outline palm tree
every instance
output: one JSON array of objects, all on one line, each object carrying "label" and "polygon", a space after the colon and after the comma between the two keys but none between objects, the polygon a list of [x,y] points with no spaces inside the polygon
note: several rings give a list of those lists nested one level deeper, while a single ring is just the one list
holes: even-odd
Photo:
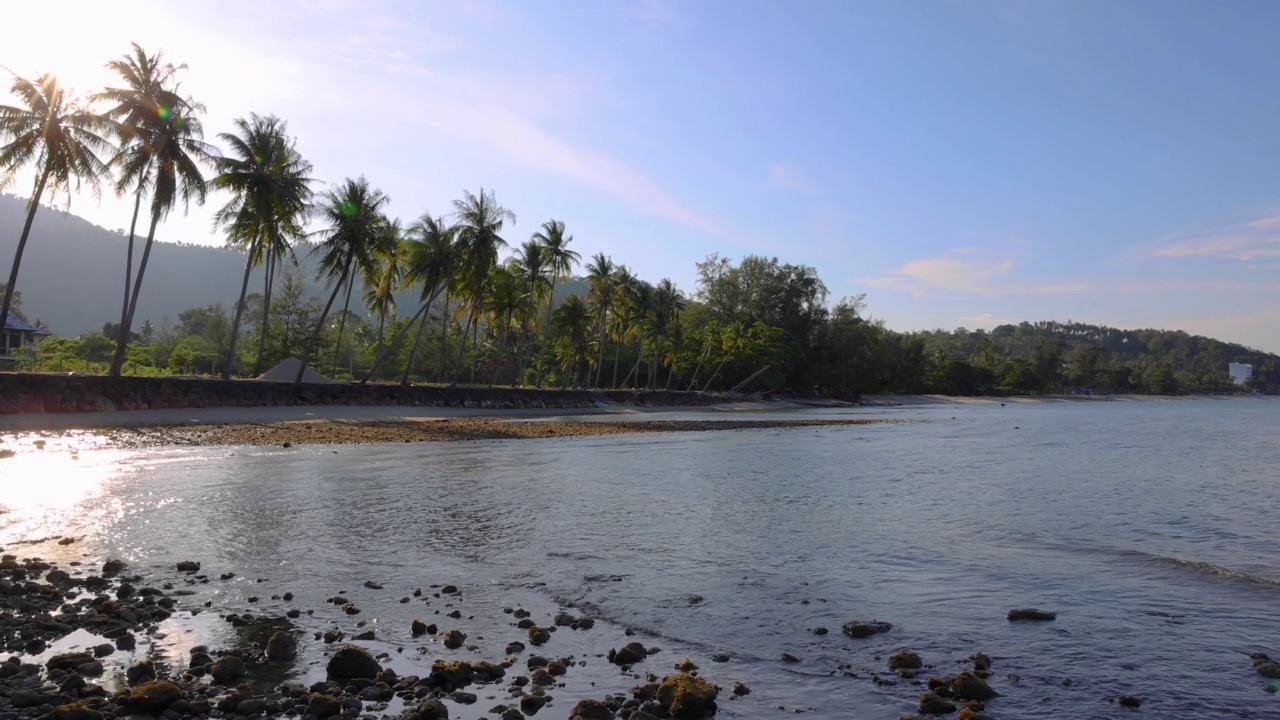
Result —
[{"label": "palm tree", "polygon": [[119,376],[123,367],[133,319],[157,227],[180,200],[185,212],[193,199],[200,205],[206,200],[208,187],[199,166],[212,163],[217,155],[213,147],[203,141],[203,128],[198,116],[202,107],[188,100],[182,100],[170,107],[162,107],[150,116],[128,116],[127,122],[138,121],[137,125],[120,131],[131,139],[113,158],[112,163],[120,168],[121,179],[117,185],[127,187],[136,184],[151,190],[150,227],[129,300],[127,311],[122,318],[121,329],[111,369],[112,377]]},{"label": "palm tree", "polygon": [[490,388],[496,383],[502,359],[505,353],[512,327],[517,317],[525,306],[528,297],[523,291],[523,286],[519,264],[510,261],[506,266],[499,266],[489,277],[489,285],[482,307],[488,318],[488,328],[498,337],[498,346],[492,374],[489,383]]},{"label": "palm tree", "polygon": [[678,330],[678,318],[685,305],[680,293],[671,280],[663,279],[654,289],[648,322],[650,335],[655,343],[654,356],[654,363],[650,366],[648,387],[656,385],[658,369],[663,358],[662,353],[663,342],[676,337]]},{"label": "palm tree", "polygon": [[[211,181],[214,187],[231,191],[234,196],[215,215],[215,225],[227,228],[229,244],[244,252],[247,256],[240,294],[235,313],[223,378],[229,380],[235,364],[235,352],[252,268],[265,262],[267,256],[282,243],[287,247],[290,240],[304,237],[303,224],[310,211],[312,166],[297,152],[293,139],[286,134],[286,123],[273,116],[261,117],[252,113],[248,119],[240,118],[234,121],[240,134],[224,133],[218,137],[229,146],[229,155],[217,160],[218,175]],[[268,302],[264,294],[262,328],[268,327]]]},{"label": "palm tree", "polygon": [[294,384],[300,384],[318,344],[324,324],[337,296],[353,273],[373,265],[376,249],[384,243],[387,234],[383,226],[386,221],[383,211],[390,199],[379,190],[370,187],[366,179],[362,177],[357,180],[347,179],[339,186],[322,194],[317,213],[325,220],[327,227],[313,234],[323,239],[311,252],[320,256],[320,270],[317,277],[333,283],[333,290],[322,312],[298,369]]},{"label": "palm tree", "polygon": [[398,220],[388,224],[388,230],[394,237],[394,244],[380,249],[373,272],[364,278],[365,293],[362,299],[369,311],[378,317],[378,326],[374,341],[380,353],[385,349],[384,334],[387,316],[396,314],[397,304],[394,294],[403,284],[407,252],[408,248]]},{"label": "palm tree", "polygon": [[[131,44],[132,52],[107,63],[106,67],[121,77],[124,87],[109,87],[94,96],[95,100],[114,103],[114,107],[105,114],[113,122],[115,133],[124,147],[141,137],[135,130],[150,122],[166,108],[182,107],[186,100],[177,94],[175,79],[179,71],[187,69],[185,64],[177,66],[164,62],[162,52],[150,56],[136,42]],[[145,163],[135,168],[133,173],[122,173],[115,187],[116,193],[121,196],[131,191],[135,194],[135,205],[131,220],[126,255],[126,269],[121,316],[123,321],[128,312],[132,287],[133,256],[138,218],[149,178],[149,166]]]},{"label": "palm tree", "polygon": [[419,286],[422,305],[405,326],[392,345],[383,350],[362,382],[367,382],[376,370],[411,329],[415,322],[421,321],[400,383],[408,385],[408,377],[423,334],[431,307],[440,294],[445,292],[457,271],[457,249],[455,245],[456,229],[448,225],[443,218],[436,218],[427,213],[407,229],[403,243],[402,282],[406,287]]},{"label": "palm tree", "polygon": [[[467,311],[468,319],[459,353],[452,384],[457,385],[465,343],[465,334],[471,330],[483,296],[487,277],[496,266],[499,248],[506,246],[506,242],[499,234],[508,220],[513,224],[517,221],[513,212],[497,204],[493,191],[486,192],[482,187],[478,196],[464,190],[464,199],[454,201],[460,249],[460,271],[457,277],[460,291],[467,297],[468,303]],[[473,362],[472,381],[475,367]]]},{"label": "palm tree", "polygon": [[34,81],[14,76],[10,91],[19,98],[24,107],[0,105],[0,137],[10,141],[0,148],[0,188],[9,184],[18,170],[30,163],[36,165],[36,178],[0,308],[0,329],[8,316],[24,251],[40,201],[46,190],[53,194],[63,190],[69,194],[87,183],[96,193],[106,166],[97,155],[111,146],[99,133],[103,120],[61,87],[54,76],[46,74]]},{"label": "palm tree", "polygon": [[594,386],[599,388],[602,370],[605,341],[605,333],[609,310],[612,304],[615,288],[613,274],[616,269],[611,259],[602,253],[597,253],[587,265],[587,277],[590,288],[587,299],[596,318],[597,326],[597,352],[595,381]]},{"label": "palm tree", "polygon": [[608,321],[608,330],[615,347],[611,388],[620,389],[618,378],[620,351],[623,342],[630,336],[631,328],[632,306],[638,286],[638,281],[630,272],[626,266],[622,265],[615,270],[613,278],[614,291]]},{"label": "palm tree", "polygon": [[[562,277],[567,277],[574,266],[578,264],[581,255],[567,248],[574,238],[565,234],[565,223],[552,219],[542,224],[540,231],[533,235],[531,239],[543,246],[546,266],[550,281],[550,287],[544,331],[544,342],[550,339],[550,325],[552,308],[554,304],[554,291],[557,280]],[[541,387],[543,365],[539,363],[537,386]]]},{"label": "palm tree", "polygon": [[633,388],[640,388],[639,368],[646,354],[645,343],[651,338],[652,328],[651,320],[654,302],[654,287],[645,281],[636,280],[630,292],[626,309],[627,321],[625,338],[636,340],[637,357],[634,366],[623,381],[624,387],[634,374]]},{"label": "palm tree", "polygon": [[[537,304],[551,288],[545,270],[546,257],[543,246],[534,240],[524,241],[516,256],[512,258],[513,270],[520,278],[524,297],[529,304]],[[517,373],[517,385],[523,385],[526,366],[529,354],[529,335],[530,327],[535,321],[532,313],[521,313],[521,347],[518,354]]]},{"label": "palm tree", "polygon": [[369,249],[369,257],[365,260],[357,262],[352,272],[348,274],[343,310],[340,314],[331,372],[336,372],[338,365],[344,331],[348,318],[359,317],[350,312],[350,300],[357,277],[369,278],[378,272],[380,259],[393,252],[395,247],[402,241],[403,231],[398,219],[394,220],[387,218],[384,214]]},{"label": "palm tree", "polygon": [[591,356],[590,350],[592,318],[586,304],[580,295],[574,294],[568,297],[556,311],[552,323],[556,340],[555,346],[557,354],[562,362],[562,388],[567,387],[572,381],[578,367],[585,362],[589,363]]}]

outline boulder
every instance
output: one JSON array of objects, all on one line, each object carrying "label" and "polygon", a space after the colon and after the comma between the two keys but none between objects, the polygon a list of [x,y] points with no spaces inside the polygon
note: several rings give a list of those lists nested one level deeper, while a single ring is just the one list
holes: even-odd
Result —
[{"label": "boulder", "polygon": [[247,668],[243,659],[234,655],[226,655],[209,666],[210,675],[215,683],[228,684],[244,676],[247,672]]},{"label": "boulder", "polygon": [[1024,608],[1022,609],[1014,609],[1009,611],[1007,617],[1010,622],[1025,621],[1052,621],[1056,619],[1056,612],[1047,611],[1031,608]]},{"label": "boulder", "polygon": [[363,648],[348,645],[338,650],[330,659],[326,669],[328,679],[338,682],[345,683],[357,678],[374,679],[382,669],[378,662]]},{"label": "boulder", "polygon": [[323,720],[337,715],[342,712],[342,702],[334,697],[318,693],[313,693],[307,697],[305,708],[305,714]]},{"label": "boulder", "polygon": [[200,562],[190,561],[181,561],[176,563],[175,567],[179,572],[190,573],[194,573],[199,571],[201,567]]},{"label": "boulder", "polygon": [[860,639],[887,632],[891,630],[893,626],[890,623],[872,620],[874,621],[852,621],[847,623],[842,627],[842,631],[847,635],[853,638]]},{"label": "boulder", "polygon": [[434,698],[429,698],[421,702],[417,707],[417,713],[425,720],[448,720],[449,714],[447,706],[439,700]]},{"label": "boulder", "polygon": [[891,670],[898,670],[905,669],[916,670],[920,669],[923,665],[921,658],[917,653],[907,650],[900,650],[889,658],[888,665]]},{"label": "boulder", "polygon": [[640,643],[636,642],[632,642],[623,647],[609,652],[608,658],[611,663],[618,665],[630,665],[642,661],[647,657],[648,653],[647,649]]},{"label": "boulder", "polygon": [[134,687],[129,693],[129,704],[131,708],[138,709],[157,716],[175,702],[183,698],[182,689],[174,683],[164,680],[153,680]]},{"label": "boulder", "polygon": [[603,702],[592,699],[586,699],[581,701],[571,709],[569,716],[569,720],[610,720],[614,717],[614,713]]},{"label": "boulder", "polygon": [[445,647],[449,649],[457,649],[463,645],[467,637],[465,633],[457,629],[450,629],[444,633],[443,638]]},{"label": "boulder", "polygon": [[683,720],[700,718],[714,714],[716,708],[715,701],[718,694],[717,686],[699,677],[684,673],[664,677],[656,692],[656,699],[673,718]]},{"label": "boulder", "polygon": [[83,703],[73,703],[56,707],[49,716],[49,720],[103,720],[104,716],[101,712]]},{"label": "boulder", "polygon": [[83,652],[73,652],[53,656],[47,661],[46,666],[49,670],[62,670],[67,671],[74,670],[82,665],[95,662],[95,658],[91,653]]},{"label": "boulder", "polygon": [[951,689],[955,696],[964,700],[986,701],[999,695],[987,682],[973,673],[965,672],[955,677],[951,683]]},{"label": "boulder", "polygon": [[919,712],[925,715],[948,715],[956,711],[956,705],[949,700],[941,697],[933,692],[926,692],[921,695],[920,699]]},{"label": "boulder", "polygon": [[269,639],[264,653],[268,659],[274,661],[289,661],[295,659],[297,652],[297,639],[290,633],[282,631],[277,631]]}]

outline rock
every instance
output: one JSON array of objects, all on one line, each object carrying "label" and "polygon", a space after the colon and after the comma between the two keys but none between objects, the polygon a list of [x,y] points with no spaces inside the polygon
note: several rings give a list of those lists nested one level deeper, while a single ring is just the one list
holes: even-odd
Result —
[{"label": "rock", "polygon": [[179,572],[190,573],[195,573],[199,571],[201,567],[200,562],[190,561],[181,561],[176,563],[175,567]]},{"label": "rock", "polygon": [[[305,714],[323,720],[337,715],[342,712],[342,702],[334,697],[318,693],[313,693],[306,698]],[[444,717],[447,718],[447,711]]]},{"label": "rock", "polygon": [[528,633],[529,640],[532,645],[537,646],[543,645],[550,639],[551,635],[548,629],[535,626],[529,628]]},{"label": "rock", "polygon": [[966,707],[961,709],[957,716],[956,720],[991,720],[992,717],[983,712],[967,707]]},{"label": "rock", "polygon": [[459,591],[457,587],[453,585],[446,585],[440,590],[444,594],[457,594]]},{"label": "rock", "polygon": [[529,694],[523,696],[520,701],[520,709],[527,715],[531,716],[536,714],[548,702],[544,696]]},{"label": "rock", "polygon": [[983,653],[978,653],[970,657],[974,664],[975,671],[989,671],[992,663],[992,661],[990,657]]},{"label": "rock", "polygon": [[56,707],[49,716],[49,720],[103,720],[103,714],[99,711],[83,703],[73,703]]},{"label": "rock", "polygon": [[799,658],[788,652],[783,652],[780,657],[781,662],[792,664],[796,664],[802,662]]},{"label": "rock", "polygon": [[1052,621],[1056,619],[1056,612],[1044,611],[1031,608],[1025,608],[1023,609],[1015,609],[1008,612],[1008,620],[1012,622],[1021,621]]},{"label": "rock", "polygon": [[718,694],[718,686],[696,676],[681,673],[664,678],[656,692],[656,699],[673,718],[682,719],[701,718],[715,713],[715,700]]},{"label": "rock", "polygon": [[183,698],[182,689],[174,683],[164,680],[154,680],[134,687],[129,693],[129,704],[131,708],[140,709],[151,714],[158,715],[175,702]]},{"label": "rock", "polygon": [[507,644],[504,651],[509,655],[515,655],[523,652],[526,648],[524,644],[517,641],[512,642]]},{"label": "rock", "polygon": [[133,686],[158,679],[154,664],[150,661],[143,661],[135,664],[129,667],[126,672],[126,677],[128,685]]},{"label": "rock", "polygon": [[447,706],[439,700],[434,698],[428,698],[419,704],[417,708],[418,714],[425,720],[448,720],[449,715]]},{"label": "rock", "polygon": [[892,624],[873,620],[868,622],[858,621],[852,621],[847,623],[842,627],[842,631],[850,637],[860,639],[887,632],[893,628]]},{"label": "rock", "polygon": [[686,657],[677,662],[674,668],[685,673],[693,672],[698,670],[698,666]]},{"label": "rock", "polygon": [[1131,696],[1123,695],[1115,698],[1115,701],[1122,706],[1127,707],[1136,708],[1140,707],[1143,701],[1137,697]]},{"label": "rock", "polygon": [[956,697],[965,700],[985,701],[996,697],[1000,694],[990,687],[985,681],[974,674],[966,672],[955,677],[951,683],[951,689]]},{"label": "rock", "polygon": [[611,720],[614,716],[614,712],[606,705],[600,701],[592,699],[586,699],[581,701],[573,707],[568,716],[569,720]]},{"label": "rock", "polygon": [[555,684],[555,679],[546,668],[537,668],[530,673],[530,679],[531,683],[537,686],[549,686]]},{"label": "rock", "polygon": [[1264,677],[1276,679],[1280,679],[1280,665],[1273,663],[1259,663],[1255,668],[1258,674]]},{"label": "rock", "polygon": [[449,649],[456,649],[460,647],[464,644],[467,637],[465,633],[457,629],[450,629],[444,633],[443,638],[445,647]]},{"label": "rock", "polygon": [[346,683],[356,678],[374,679],[382,669],[378,662],[363,648],[348,645],[338,650],[330,659],[326,669],[328,679],[342,683]]},{"label": "rock", "polygon": [[269,639],[264,653],[268,659],[274,661],[291,661],[297,656],[297,639],[290,633],[282,631],[276,631]]},{"label": "rock", "polygon": [[819,626],[811,629],[811,633],[815,635],[822,636],[827,635],[829,631],[826,627]]},{"label": "rock", "polygon": [[903,669],[916,670],[920,669],[923,665],[921,658],[917,653],[907,650],[901,650],[890,657],[888,661],[888,665],[891,670],[899,670]]},{"label": "rock", "polygon": [[74,670],[81,665],[95,662],[95,658],[91,653],[79,652],[67,653],[53,656],[47,661],[46,666],[49,670],[63,670],[65,671]]},{"label": "rock", "polygon": [[114,645],[107,643],[97,645],[93,649],[93,654],[97,657],[105,657],[111,655],[116,651],[116,647]]},{"label": "rock", "polygon": [[578,619],[566,613],[558,613],[554,619],[554,624],[561,627],[572,626],[577,622]]},{"label": "rock", "polygon": [[228,684],[244,676],[248,670],[243,659],[234,655],[224,655],[223,657],[209,666],[209,672],[214,682],[221,684]]},{"label": "rock", "polygon": [[420,636],[427,633],[427,626],[421,621],[415,618],[411,623],[411,632],[414,637]]},{"label": "rock", "polygon": [[579,619],[571,626],[576,630],[588,630],[594,627],[595,621],[591,618],[584,617]]},{"label": "rock", "polygon": [[642,661],[647,657],[648,653],[647,649],[641,644],[637,642],[632,642],[619,649],[611,650],[608,655],[609,661],[617,665],[630,665]]},{"label": "rock", "polygon": [[476,703],[478,699],[475,694],[470,693],[459,690],[450,694],[449,697],[452,701],[462,704],[467,705]]},{"label": "rock", "polygon": [[734,682],[731,692],[735,696],[744,696],[751,693],[751,689],[745,684],[741,682]]},{"label": "rock", "polygon": [[956,705],[951,701],[941,697],[933,692],[926,692],[921,695],[920,700],[919,712],[926,715],[947,715],[956,711]]}]

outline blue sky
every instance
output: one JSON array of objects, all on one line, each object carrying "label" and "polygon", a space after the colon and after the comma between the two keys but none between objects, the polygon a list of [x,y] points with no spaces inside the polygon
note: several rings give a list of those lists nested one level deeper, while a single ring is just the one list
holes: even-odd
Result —
[{"label": "blue sky", "polygon": [[[109,79],[101,65],[136,40],[190,66],[183,87],[206,103],[211,134],[229,129],[231,118],[253,111],[283,116],[324,182],[362,174],[393,197],[393,215],[443,214],[463,189],[491,188],[519,216],[507,239],[521,242],[551,216],[566,221],[580,253],[606,252],[652,281],[667,276],[694,292],[695,262],[714,251],[734,258],[753,253],[816,266],[835,298],[866,292],[869,312],[897,329],[988,327],[1007,321],[1051,319],[1184,329],[1280,352],[1280,52],[1280,6],[1263,2],[816,2],[668,2],[663,0],[376,2],[371,1],[163,3],[124,0],[114,4],[51,2],[16,11],[34,30],[5,40],[0,62],[22,74],[55,71],[77,88],[93,89]],[[214,201],[166,224],[161,239],[221,243],[208,227]],[[73,197],[72,211],[113,229],[128,224],[126,201]],[[66,41],[51,44],[41,30],[49,21],[67,27]]]}]

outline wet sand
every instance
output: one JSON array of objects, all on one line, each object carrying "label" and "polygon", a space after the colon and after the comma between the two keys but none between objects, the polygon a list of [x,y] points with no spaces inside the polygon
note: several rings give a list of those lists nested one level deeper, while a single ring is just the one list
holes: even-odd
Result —
[{"label": "wet sand", "polygon": [[183,445],[286,445],[428,442],[452,442],[482,440],[519,440],[590,436],[676,432],[733,431],[784,428],[863,425],[901,421],[881,418],[794,420],[635,420],[626,421],[540,420],[505,417],[472,417],[381,421],[302,421],[271,423],[119,428],[106,433],[110,444],[128,447]]}]

